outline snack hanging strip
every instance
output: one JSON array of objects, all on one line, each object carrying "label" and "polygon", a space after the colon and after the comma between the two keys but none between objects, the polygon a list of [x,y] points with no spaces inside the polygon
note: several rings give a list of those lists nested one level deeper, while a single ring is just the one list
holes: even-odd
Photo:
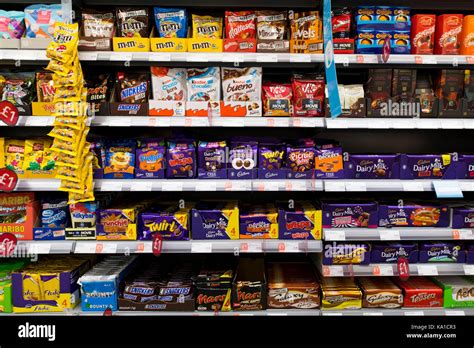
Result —
[{"label": "snack hanging strip", "polygon": [[92,155],[90,151],[90,144],[85,140],[90,129],[87,125],[87,103],[86,98],[87,94],[84,82],[81,66],[78,57],[78,24],[55,23],[54,39],[49,45],[46,53],[50,61],[46,69],[53,73],[52,80],[54,93],[52,101],[55,105],[54,117],[56,117],[54,127],[48,135],[54,139],[50,150],[57,154],[58,173],[56,177],[61,180],[59,190],[69,193],[69,204],[90,201],[94,201],[93,182]]}]

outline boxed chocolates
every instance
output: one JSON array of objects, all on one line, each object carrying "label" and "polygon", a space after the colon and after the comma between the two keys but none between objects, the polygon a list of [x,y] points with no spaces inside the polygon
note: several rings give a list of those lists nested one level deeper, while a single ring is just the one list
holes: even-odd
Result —
[{"label": "boxed chocolates", "polygon": [[375,110],[382,108],[382,103],[386,103],[391,96],[392,86],[392,69],[369,69],[369,73],[368,80],[365,86],[366,97],[370,99],[370,103],[367,108]]},{"label": "boxed chocolates", "polygon": [[470,206],[463,206],[461,207],[455,207],[451,209],[451,227],[455,229],[470,228],[474,228],[474,207]]},{"label": "boxed chocolates", "polygon": [[286,178],[286,171],[285,167],[286,151],[284,144],[272,143],[260,143],[258,149],[258,178],[263,179],[282,179]]},{"label": "boxed chocolates", "polygon": [[362,292],[353,279],[349,278],[330,278],[322,277],[321,282],[322,295],[321,302],[321,310],[334,310],[357,309],[361,309],[362,305]]},{"label": "boxed chocolates", "polygon": [[388,278],[359,277],[357,281],[362,291],[362,308],[381,308],[390,309],[401,308],[403,304],[403,297],[402,290]]},{"label": "boxed chocolates", "polygon": [[410,203],[389,205],[380,203],[379,206],[379,226],[384,227],[449,227],[449,208],[445,205],[421,204]]},{"label": "boxed chocolates", "polygon": [[443,289],[427,278],[423,277],[412,277],[405,281],[394,278],[395,284],[401,288],[403,292],[403,296],[404,300],[403,305],[405,307],[428,308],[433,307],[443,307]]},{"label": "boxed chocolates", "polygon": [[267,264],[268,294],[268,308],[272,309],[314,309],[320,307],[319,285],[316,279],[315,274],[310,263],[300,262],[272,262]]},{"label": "boxed chocolates", "polygon": [[343,157],[345,158],[344,165],[344,173],[346,179],[394,179],[399,178],[399,173],[400,167],[399,165],[400,155],[356,155],[348,154]]},{"label": "boxed chocolates", "polygon": [[468,15],[464,17],[462,27],[461,39],[461,43],[460,54],[465,55],[474,55],[474,15]]},{"label": "boxed chocolates", "polygon": [[421,54],[425,55],[433,54],[434,50],[435,42],[436,15],[432,14],[417,14],[412,17],[411,38],[411,54]]},{"label": "boxed chocolates", "polygon": [[400,179],[456,179],[456,164],[455,157],[451,154],[440,154],[414,155],[402,154],[400,158]]},{"label": "boxed chocolates", "polygon": [[301,202],[296,202],[293,208],[289,208],[287,203],[279,203],[278,221],[279,239],[295,239],[316,240],[320,240],[322,236],[321,215],[322,215],[321,210],[315,207],[312,203],[305,201]]},{"label": "boxed chocolates", "polygon": [[97,240],[137,240],[137,217],[143,206],[138,204],[136,205],[130,205],[118,206],[99,210],[98,215],[98,219],[96,227]]},{"label": "boxed chocolates", "polygon": [[39,212],[40,208],[38,200],[36,202],[34,193],[0,193],[0,221],[1,233],[13,233],[18,240],[29,240],[33,239],[33,228],[39,223]]},{"label": "boxed chocolates", "polygon": [[239,239],[239,209],[236,201],[230,201],[225,203],[209,201],[204,201],[198,203],[191,211],[191,216],[192,236],[193,240],[212,239]]},{"label": "boxed chocolates", "polygon": [[215,265],[216,259],[212,265],[208,264],[204,264],[198,275],[193,278],[195,287],[196,305],[196,310],[201,311],[231,311],[232,282],[234,276],[233,267],[229,262],[225,262],[217,266]]},{"label": "boxed chocolates", "polygon": [[269,204],[265,205],[244,205],[241,207],[239,223],[239,231],[240,239],[278,239],[279,234],[278,229],[278,212],[276,208],[273,204]]},{"label": "boxed chocolates", "polygon": [[181,141],[168,141],[168,148],[166,154],[166,178],[192,178],[196,176],[196,152],[194,144],[192,141],[183,140]]},{"label": "boxed chocolates", "polygon": [[290,179],[309,179],[314,178],[315,172],[315,164],[316,150],[314,141],[310,139],[300,141],[297,145],[287,145],[286,152],[286,166],[288,169],[287,177]]},{"label": "boxed chocolates", "polygon": [[214,142],[210,142],[200,141],[198,145],[198,156],[197,160],[198,164],[198,179],[204,179],[208,178],[211,179],[217,179],[227,178],[226,157],[227,146],[225,141]]},{"label": "boxed chocolates", "polygon": [[163,179],[165,172],[165,161],[166,147],[164,146],[164,142],[158,139],[147,139],[139,141],[139,145],[136,150],[136,159],[135,178],[140,179],[152,178]]},{"label": "boxed chocolates", "polygon": [[323,228],[355,228],[359,227],[366,228],[376,228],[378,224],[378,206],[376,202],[358,203],[349,203],[323,202],[322,207],[323,214],[322,217],[322,222]]},{"label": "boxed chocolates", "polygon": [[105,162],[103,174],[104,179],[133,179],[135,172],[135,140],[124,140],[122,141],[109,143],[106,147],[105,158]]},{"label": "boxed chocolates", "polygon": [[263,258],[253,258],[241,257],[237,268],[236,275],[233,281],[232,290],[232,306],[233,310],[265,310],[267,307],[267,283],[265,275],[265,268]]},{"label": "boxed chocolates", "polygon": [[456,168],[457,174],[457,178],[460,179],[469,179],[474,178],[474,155],[470,155],[464,154],[459,156]]},{"label": "boxed chocolates", "polygon": [[257,156],[258,144],[254,141],[244,141],[246,140],[239,141],[235,140],[230,143],[228,165],[228,175],[229,179],[254,179],[257,175]]},{"label": "boxed chocolates", "polygon": [[333,265],[356,264],[360,264],[362,265],[369,264],[371,260],[370,249],[370,245],[367,243],[338,243],[335,242],[331,243],[325,243],[323,249],[323,256],[322,261],[323,265]]},{"label": "boxed chocolates", "polygon": [[406,258],[409,263],[418,263],[418,243],[403,242],[405,243],[395,242],[391,242],[389,243],[373,243],[371,246],[371,254],[370,258],[372,263],[397,263],[400,258]]},{"label": "boxed chocolates", "polygon": [[318,179],[339,179],[344,178],[344,169],[343,160],[342,149],[336,142],[332,141],[326,141],[326,142],[318,144],[316,148],[315,163],[315,177]]},{"label": "boxed chocolates", "polygon": [[436,88],[435,90],[436,96],[439,100],[439,116],[441,117],[445,116],[450,117],[459,117],[461,109],[461,98],[463,97],[464,75],[465,75],[463,70],[454,70],[443,69],[440,72],[436,81]]},{"label": "boxed chocolates", "polygon": [[138,240],[152,240],[155,233],[161,234],[163,240],[189,240],[191,228],[189,216],[190,208],[182,208],[175,204],[160,204],[158,205],[153,205],[153,209],[142,212],[139,216],[139,225]]},{"label": "boxed chocolates", "polygon": [[435,45],[435,54],[439,54],[454,55],[460,54],[461,42],[461,35],[463,18],[463,14],[445,14],[437,16],[436,28]]},{"label": "boxed chocolates", "polygon": [[417,70],[413,69],[393,69],[392,92],[392,96],[394,101],[404,101],[408,102],[412,100],[415,92],[416,82]]},{"label": "boxed chocolates", "polygon": [[474,307],[474,278],[470,277],[454,276],[448,276],[444,277],[436,277],[432,279],[436,284],[443,288],[443,303],[445,308],[453,308]]},{"label": "boxed chocolates", "polygon": [[447,263],[464,263],[466,258],[466,253],[462,244],[457,242],[430,242],[426,243],[420,243],[419,250],[419,262],[422,263],[438,262]]}]

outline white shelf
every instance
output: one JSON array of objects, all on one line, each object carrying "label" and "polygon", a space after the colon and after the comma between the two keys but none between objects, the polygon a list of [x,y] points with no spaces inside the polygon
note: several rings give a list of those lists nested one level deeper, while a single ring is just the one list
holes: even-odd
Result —
[{"label": "white shelf", "polygon": [[474,229],[468,229],[437,228],[421,227],[417,228],[403,227],[400,228],[395,227],[391,228],[363,228],[341,229],[323,229],[325,241],[385,241],[389,240],[393,241],[400,240],[474,240]]},{"label": "white shelf", "polygon": [[434,118],[336,118],[334,119],[326,118],[326,127],[329,129],[474,129],[474,119],[463,118],[459,119],[454,118],[450,119]]},{"label": "white shelf", "polygon": [[[335,277],[372,276],[398,276],[397,264],[371,264],[367,265],[319,265],[322,274],[327,277]],[[410,276],[428,276],[461,275],[473,275],[474,269],[474,265],[470,265],[459,263],[429,263],[425,264],[409,264],[409,272]]]},{"label": "white shelf", "polygon": [[[413,192],[434,191],[433,180],[427,179],[408,180],[390,179],[371,179],[367,180],[359,179],[353,180],[338,179],[334,180],[324,180],[324,190],[330,192],[363,192],[367,191],[384,192]],[[474,191],[474,180],[439,180],[446,184],[459,185],[462,191]]]},{"label": "white shelf", "polygon": [[474,56],[456,55],[424,55],[392,54],[386,63],[383,63],[381,55],[371,54],[335,54],[335,60],[336,64],[341,64],[345,66],[349,66],[352,64],[403,64],[426,65],[450,65],[455,67],[459,65],[474,64]]},{"label": "white shelf", "polygon": [[474,309],[470,308],[457,308],[453,309],[435,308],[412,308],[390,309],[383,309],[375,308],[371,309],[363,308],[359,310],[321,310],[321,316],[470,316],[474,315]]},{"label": "white shelf", "polygon": [[17,246],[16,253],[20,255],[24,255],[51,254],[68,254],[72,252],[74,247],[75,241],[19,241]]}]

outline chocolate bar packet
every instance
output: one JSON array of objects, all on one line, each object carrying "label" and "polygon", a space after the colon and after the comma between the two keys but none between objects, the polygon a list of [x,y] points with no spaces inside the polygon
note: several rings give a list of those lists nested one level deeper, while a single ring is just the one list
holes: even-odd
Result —
[{"label": "chocolate bar packet", "polygon": [[38,102],[53,102],[54,99],[55,89],[53,81],[53,73],[49,72],[36,72],[36,86]]},{"label": "chocolate bar packet", "polygon": [[291,84],[285,84],[271,83],[267,82],[263,84],[263,102],[264,116],[293,116],[293,92]]},{"label": "chocolate bar packet", "polygon": [[194,68],[187,69],[187,95],[188,101],[220,101],[220,68],[215,67],[202,68],[204,69]]},{"label": "chocolate bar packet", "polygon": [[97,75],[90,79],[86,80],[87,94],[87,101],[94,112],[99,112],[102,103],[106,103],[109,99],[110,93],[110,74],[106,73]]},{"label": "chocolate bar packet", "polygon": [[168,8],[154,7],[154,14],[156,27],[160,38],[187,38],[187,14],[185,9]]},{"label": "chocolate bar packet", "polygon": [[128,103],[144,103],[148,101],[149,91],[149,83],[147,74],[141,73],[132,73],[118,72],[117,75],[116,87],[117,97],[118,101]]},{"label": "chocolate bar packet", "polygon": [[226,169],[226,141],[210,142],[200,141],[198,145],[198,167],[199,169],[209,173],[214,173],[221,169]]},{"label": "chocolate bar packet", "polygon": [[195,176],[196,172],[196,150],[193,142],[189,140],[185,140],[181,141],[180,140],[176,141],[169,141],[168,143],[166,156],[167,160],[166,167],[166,174],[167,178],[191,178]]},{"label": "chocolate bar packet", "polygon": [[274,170],[283,168],[284,164],[285,156],[285,146],[282,144],[263,143],[259,145],[258,154],[258,158],[259,168],[267,170]]},{"label": "chocolate bar packet", "polygon": [[113,12],[104,12],[93,10],[84,10],[82,13],[82,19],[83,33],[85,37],[110,38],[113,36],[114,29],[115,17]]},{"label": "chocolate bar packet", "polygon": [[332,30],[333,34],[333,38],[350,38],[351,24],[351,12],[347,7],[340,9],[335,9],[331,12]]},{"label": "chocolate bar packet", "polygon": [[149,34],[149,14],[147,8],[129,8],[119,7],[116,9],[117,25],[117,37],[138,37],[147,38]]},{"label": "chocolate bar packet", "polygon": [[257,35],[258,39],[263,40],[283,40],[285,37],[285,32],[287,24],[287,11],[278,11],[267,10],[263,11],[256,11],[257,19]]},{"label": "chocolate bar packet", "polygon": [[3,75],[5,78],[5,82],[2,93],[0,100],[4,101],[8,101],[16,106],[26,106],[32,103],[34,92],[34,80],[35,76],[34,72],[23,72],[19,73],[6,73]]},{"label": "chocolate bar packet", "polygon": [[237,12],[225,11],[225,26],[226,38],[233,39],[247,39],[256,37],[256,16],[255,12],[251,11],[243,11]]}]

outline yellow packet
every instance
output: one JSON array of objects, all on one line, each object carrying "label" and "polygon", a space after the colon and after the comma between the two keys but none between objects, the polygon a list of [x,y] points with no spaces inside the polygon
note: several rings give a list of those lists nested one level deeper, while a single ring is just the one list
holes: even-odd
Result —
[{"label": "yellow packet", "polygon": [[67,180],[79,183],[82,181],[81,178],[81,172],[80,168],[76,169],[68,167],[59,167],[56,177],[57,179],[66,180]]},{"label": "yellow packet", "polygon": [[54,102],[63,102],[65,101],[78,102],[82,100],[83,92],[83,87],[81,86],[80,85],[78,89],[76,86],[68,86],[64,87],[62,86],[56,88],[54,96]]},{"label": "yellow packet", "polygon": [[23,140],[10,139],[6,139],[4,148],[5,156],[5,167],[11,170],[15,171],[19,171],[23,170],[24,157],[25,151],[25,141]]},{"label": "yellow packet", "polygon": [[82,130],[82,128],[86,125],[87,121],[87,117],[85,116],[79,116],[75,117],[67,116],[57,116],[54,121],[53,126],[64,127],[68,127],[72,129],[78,130]]},{"label": "yellow packet", "polygon": [[48,134],[48,136],[62,140],[66,142],[76,142],[82,134],[82,130],[77,130],[66,127],[59,127],[57,126],[52,129]]},{"label": "yellow packet", "polygon": [[39,170],[43,169],[45,160],[46,160],[45,155],[51,145],[51,141],[46,138],[41,138],[37,139],[29,139],[25,140],[25,150],[23,168],[25,170]]},{"label": "yellow packet", "polygon": [[51,148],[52,143],[50,141],[48,145],[45,149],[44,152],[43,161],[41,164],[41,170],[53,170],[56,166],[56,161],[58,156],[57,153],[53,152]]},{"label": "yellow packet", "polygon": [[51,60],[46,68],[46,69],[54,72],[54,73],[64,77],[68,76],[71,70],[73,70],[75,74],[79,73],[80,65],[78,58],[77,51],[76,54],[71,61],[63,62],[55,60]]},{"label": "yellow packet", "polygon": [[78,34],[78,23],[68,24],[64,23],[56,22],[54,28],[53,41],[48,45],[47,49],[46,54],[48,58],[55,59],[60,61],[65,62],[71,59],[74,53],[77,52]]},{"label": "yellow packet", "polygon": [[202,16],[192,14],[193,32],[193,38],[209,38],[218,39],[222,38],[222,17]]},{"label": "yellow packet", "polygon": [[76,169],[80,167],[80,158],[62,153],[58,153],[58,156],[56,160],[56,166],[61,167],[69,167],[74,168]]},{"label": "yellow packet", "polygon": [[55,109],[53,113],[53,116],[83,116],[87,115],[88,106],[88,102],[76,102],[64,101],[62,102],[56,102],[55,105]]},{"label": "yellow packet", "polygon": [[60,283],[59,274],[56,272],[43,272],[40,276],[40,287],[42,295],[42,299],[47,300],[51,300],[55,301],[58,300],[60,293]]},{"label": "yellow packet", "polygon": [[28,272],[27,274],[26,272],[22,274],[23,296],[24,300],[30,300],[35,301],[42,300],[40,285],[40,277],[38,273]]},{"label": "yellow packet", "polygon": [[0,168],[1,168],[5,167],[5,138],[0,138]]},{"label": "yellow packet", "polygon": [[81,183],[68,180],[61,180],[61,183],[58,189],[61,191],[66,192],[71,192],[79,194],[83,194],[84,192],[84,185]]},{"label": "yellow packet", "polygon": [[95,200],[93,186],[93,174],[92,163],[94,156],[90,151],[86,157],[85,162],[84,169],[86,176],[84,193],[82,194],[69,193],[69,199],[68,204],[75,204],[75,203],[91,201]]},{"label": "yellow packet", "polygon": [[70,85],[75,86],[79,84],[80,83],[84,84],[84,79],[82,74],[82,70],[77,71],[79,70],[70,69],[66,76],[62,76],[54,74],[53,77],[53,82],[55,86],[68,86]]}]

